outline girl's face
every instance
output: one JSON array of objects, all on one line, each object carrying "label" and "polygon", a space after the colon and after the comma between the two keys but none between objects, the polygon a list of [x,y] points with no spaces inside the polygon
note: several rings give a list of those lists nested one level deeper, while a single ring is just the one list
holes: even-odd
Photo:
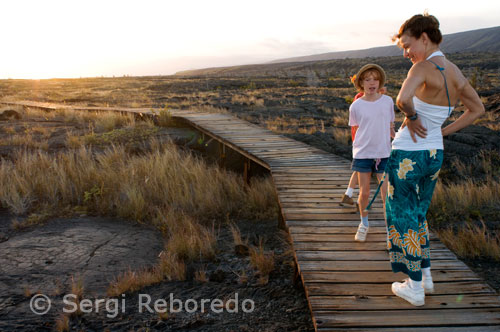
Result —
[{"label": "girl's face", "polygon": [[379,89],[380,82],[378,77],[377,77],[372,73],[368,73],[361,82],[364,92],[365,95],[372,95],[377,93]]},{"label": "girl's face", "polygon": [[398,42],[403,49],[403,56],[410,59],[413,64],[414,64],[420,61],[425,60],[425,51],[426,49],[424,41],[423,35],[418,39],[415,38],[406,34],[403,34]]}]

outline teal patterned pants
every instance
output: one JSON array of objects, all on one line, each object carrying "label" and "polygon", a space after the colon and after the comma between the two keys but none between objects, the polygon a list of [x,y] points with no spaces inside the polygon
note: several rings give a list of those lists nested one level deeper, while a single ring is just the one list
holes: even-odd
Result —
[{"label": "teal patterned pants", "polygon": [[430,267],[430,249],[428,225],[426,217],[443,159],[443,150],[431,150],[413,151],[393,150],[385,170],[388,181],[388,190],[386,202],[386,211],[389,240],[388,244],[391,264],[393,272],[404,272],[413,280],[418,281],[422,280],[421,268]]}]

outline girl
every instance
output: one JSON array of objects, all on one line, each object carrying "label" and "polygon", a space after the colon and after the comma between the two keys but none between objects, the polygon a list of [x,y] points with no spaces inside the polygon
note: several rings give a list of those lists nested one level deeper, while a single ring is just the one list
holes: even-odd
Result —
[{"label": "girl", "polygon": [[[378,92],[385,82],[385,72],[381,67],[375,64],[367,64],[360,69],[354,80],[354,84],[359,91],[365,94],[350,105],[349,125],[358,127],[353,143],[353,155],[352,170],[358,172],[358,180],[360,191],[358,202],[361,218],[355,238],[356,241],[365,242],[369,228],[368,213],[365,209],[368,204],[370,188],[371,173],[376,173],[378,180],[381,180],[391,149],[390,137],[393,132],[394,112],[394,105],[391,98]],[[384,201],[387,186],[383,185],[381,189]]]}]

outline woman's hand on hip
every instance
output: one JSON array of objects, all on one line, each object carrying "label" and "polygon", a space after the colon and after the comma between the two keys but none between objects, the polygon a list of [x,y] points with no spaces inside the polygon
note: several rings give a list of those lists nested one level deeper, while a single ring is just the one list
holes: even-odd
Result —
[{"label": "woman's hand on hip", "polygon": [[417,144],[417,140],[415,135],[417,135],[422,138],[426,138],[427,134],[427,130],[422,124],[419,118],[416,118],[418,119],[412,121],[407,118],[405,118],[405,119],[401,127],[401,128],[408,127],[409,132],[413,141]]}]

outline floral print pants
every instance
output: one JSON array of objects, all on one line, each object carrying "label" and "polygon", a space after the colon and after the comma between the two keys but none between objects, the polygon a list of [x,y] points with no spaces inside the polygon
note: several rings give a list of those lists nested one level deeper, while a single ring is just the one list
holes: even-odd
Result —
[{"label": "floral print pants", "polygon": [[426,217],[443,159],[443,150],[431,150],[413,151],[393,150],[390,157],[385,170],[388,181],[388,190],[386,202],[386,211],[389,242],[388,244],[391,264],[393,272],[404,272],[413,280],[418,281],[422,280],[421,268],[430,267],[430,249],[428,225]]}]

